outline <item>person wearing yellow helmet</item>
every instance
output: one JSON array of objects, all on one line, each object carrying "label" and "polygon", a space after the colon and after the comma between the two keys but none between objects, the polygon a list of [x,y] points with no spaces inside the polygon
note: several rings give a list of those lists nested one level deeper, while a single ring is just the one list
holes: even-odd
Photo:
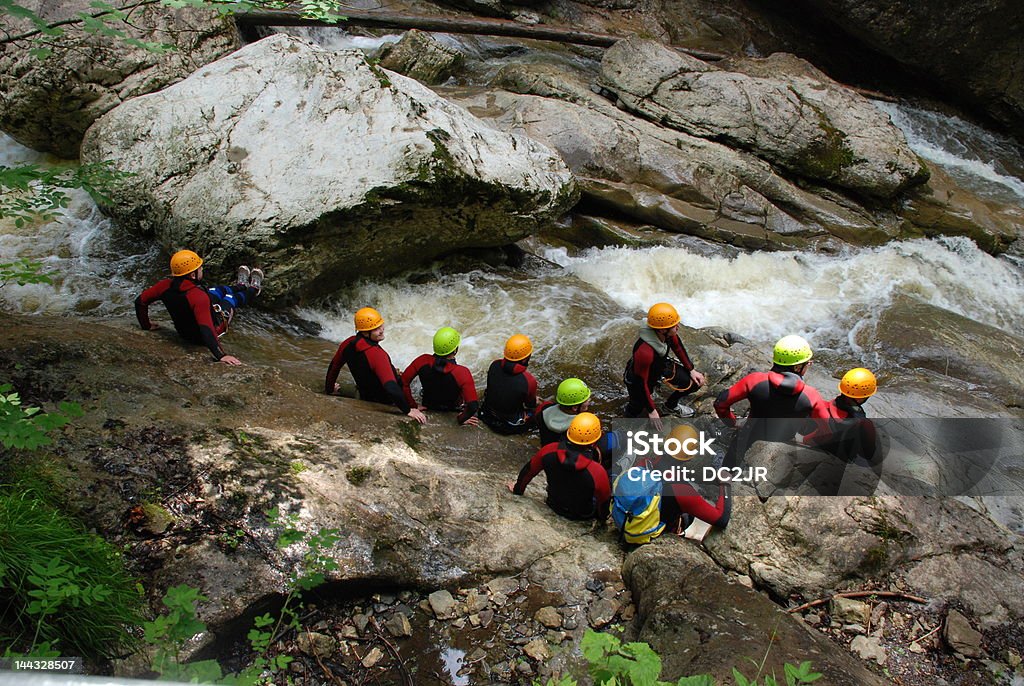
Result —
[{"label": "person wearing yellow helmet", "polygon": [[479,424],[477,417],[478,401],[474,380],[468,368],[455,362],[461,343],[461,335],[452,327],[442,327],[433,336],[433,354],[423,354],[416,358],[402,374],[402,383],[407,401],[410,406],[416,406],[411,387],[414,379],[419,378],[422,386],[422,404],[419,409],[432,411],[459,412],[456,420],[458,424],[475,426]]},{"label": "person wearing yellow helmet", "polygon": [[507,486],[514,495],[523,495],[528,484],[543,470],[547,478],[547,504],[559,515],[573,520],[596,519],[601,522],[607,518],[611,496],[611,488],[607,473],[593,447],[603,437],[599,418],[588,412],[582,412],[574,418],[567,431],[566,440],[546,444],[523,466],[515,482],[508,482]]},{"label": "person wearing yellow helmet", "polygon": [[[665,377],[673,377],[674,390],[665,401],[666,412],[682,414],[686,416],[693,414],[692,408],[678,404],[681,398],[699,389],[706,381],[704,375],[695,369],[678,335],[680,317],[676,309],[669,303],[657,303],[649,308],[645,324],[641,328],[623,377],[629,397],[624,413],[625,417],[649,417],[660,427],[660,414],[653,397],[654,392]],[[671,360],[670,353],[676,356],[677,360]]]},{"label": "person wearing yellow helmet", "polygon": [[173,254],[170,260],[171,277],[163,279],[142,292],[135,300],[136,317],[142,329],[155,331],[160,326],[149,319],[149,307],[158,300],[163,302],[179,335],[189,342],[206,346],[217,360],[228,365],[241,365],[239,358],[226,354],[220,344],[219,339],[226,331],[237,309],[250,304],[261,291],[263,272],[243,265],[237,269],[237,283],[229,286],[205,286],[202,282],[204,271],[202,258],[192,250],[179,250]]},{"label": "person wearing yellow helmet", "polygon": [[480,420],[495,432],[505,435],[525,433],[533,428],[537,402],[537,381],[527,369],[533,350],[532,341],[522,333],[510,337],[505,344],[503,358],[494,360],[488,368],[487,384],[480,409]]},{"label": "person wearing yellow helmet", "polygon": [[737,417],[731,408],[736,403],[746,399],[749,403],[748,419],[741,432],[730,446],[723,465],[731,468],[745,453],[748,446],[757,440],[784,442],[792,440],[804,426],[806,421],[824,402],[817,390],[804,382],[803,377],[811,362],[813,354],[808,342],[800,336],[790,335],[782,338],[775,344],[772,357],[773,365],[770,371],[750,373],[719,394],[714,403],[715,412],[730,427],[737,426]]},{"label": "person wearing yellow helmet", "polygon": [[337,379],[342,367],[347,364],[355,382],[360,399],[372,402],[396,406],[404,414],[422,424],[426,422],[426,417],[420,409],[408,401],[401,383],[401,376],[392,363],[390,356],[380,345],[385,336],[385,321],[377,310],[371,307],[363,307],[353,315],[356,333],[343,341],[339,346],[329,366],[324,387],[326,394],[331,395],[338,391]]},{"label": "person wearing yellow helmet", "polygon": [[860,456],[872,461],[878,453],[877,433],[873,424],[867,417],[862,405],[877,392],[877,380],[874,374],[866,368],[858,367],[846,372],[838,385],[839,393],[832,401],[817,406],[813,415],[815,429],[804,437],[803,442],[808,445],[817,447],[848,461]]}]

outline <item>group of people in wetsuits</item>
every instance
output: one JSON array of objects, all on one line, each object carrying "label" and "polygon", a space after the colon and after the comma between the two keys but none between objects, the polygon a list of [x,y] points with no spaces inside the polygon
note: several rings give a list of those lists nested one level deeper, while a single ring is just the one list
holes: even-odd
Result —
[{"label": "group of people in wetsuits", "polygon": [[[448,325],[435,332],[432,353],[421,354],[401,373],[381,345],[385,335],[385,320],[375,308],[365,306],[354,314],[355,333],[341,342],[329,365],[324,385],[326,395],[337,394],[339,370],[347,364],[361,399],[393,406],[420,423],[427,423],[426,411],[455,412],[458,425],[485,425],[504,436],[538,430],[541,446],[508,486],[515,495],[522,495],[530,481],[543,470],[547,476],[549,506],[558,514],[571,519],[607,518],[613,494],[611,477],[616,435],[603,432],[600,419],[588,410],[592,393],[584,381],[572,377],[559,383],[554,401],[538,401],[536,378],[527,370],[534,347],[527,335],[515,334],[506,341],[502,357],[489,365],[485,394],[481,402],[470,370],[456,361],[462,337]],[[805,339],[787,335],[774,345],[772,369],[747,375],[717,396],[713,409],[731,427],[738,421],[731,407],[743,399],[751,405],[745,426],[725,456],[724,466],[736,466],[746,446],[755,440],[789,441],[802,432],[806,444],[834,451],[850,422],[864,419],[863,403],[877,390],[876,378],[867,368],[850,369],[839,384],[840,395],[828,402],[802,379],[814,355]],[[648,311],[622,378],[628,394],[625,417],[647,419],[656,431],[663,432],[662,413],[688,417],[694,411],[679,401],[707,384],[705,376],[697,371],[678,335],[680,316],[672,304],[656,303]],[[136,300],[136,313],[141,328],[155,329],[148,316],[148,307],[162,299],[181,337],[208,347],[216,359],[227,364],[241,364],[221,349],[219,340],[238,307],[249,305],[262,289],[263,271],[240,266],[236,286],[203,287],[202,258],[186,249],[171,257],[171,276],[148,288]],[[693,516],[720,528],[729,523],[729,485],[720,483],[717,498],[705,499],[689,482],[667,481],[662,494],[661,515],[663,525],[678,533]],[[692,451],[674,450],[645,461],[644,467],[662,469],[671,461],[685,462],[693,457]],[[692,426],[678,423],[669,432],[679,446],[698,433]],[[660,410],[653,396],[662,383],[672,390]],[[412,381],[419,378],[423,390],[420,403],[412,395]],[[809,419],[816,421],[810,432],[800,423]]]}]

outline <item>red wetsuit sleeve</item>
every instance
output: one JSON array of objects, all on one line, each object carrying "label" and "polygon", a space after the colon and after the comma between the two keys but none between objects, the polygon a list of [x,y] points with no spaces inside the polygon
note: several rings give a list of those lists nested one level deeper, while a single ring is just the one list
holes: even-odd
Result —
[{"label": "red wetsuit sleeve", "polygon": [[813,405],[811,419],[814,427],[813,431],[804,436],[803,443],[807,445],[815,446],[827,441],[832,438],[833,432],[830,420],[844,418],[846,413],[842,412],[833,402],[824,402]]},{"label": "red wetsuit sleeve", "polygon": [[452,374],[456,381],[460,390],[462,400],[464,404],[464,408],[457,417],[457,423],[462,424],[475,415],[478,409],[479,404],[474,380],[469,369],[458,364],[453,370]]},{"label": "red wetsuit sleeve", "polygon": [[670,337],[669,342],[672,350],[688,372],[694,370],[694,364],[690,359],[687,352],[678,335]]},{"label": "red wetsuit sleeve", "polygon": [[149,306],[158,299],[161,298],[171,285],[171,279],[164,279],[142,292],[135,301],[135,308],[137,319],[141,328],[148,330],[152,327],[148,314]]},{"label": "red wetsuit sleeve", "polygon": [[344,355],[347,347],[353,343],[355,337],[353,336],[340,343],[338,348],[329,366],[325,381],[324,392],[329,395],[334,394],[334,387],[341,369],[345,363]]},{"label": "red wetsuit sleeve", "polygon": [[225,354],[219,344],[211,313],[211,301],[208,294],[204,289],[198,287],[187,290],[186,297],[198,326],[203,341],[216,359],[220,360]]},{"label": "red wetsuit sleeve", "polygon": [[406,369],[403,373],[401,378],[404,396],[410,407],[417,406],[411,391],[411,383],[420,373],[424,367],[433,363],[433,356],[428,354],[423,354],[415,359]]},{"label": "red wetsuit sleeve", "polygon": [[607,471],[599,463],[591,461],[587,468],[594,482],[594,495],[596,506],[596,513],[598,521],[602,521],[608,517],[611,497],[611,488]]},{"label": "red wetsuit sleeve", "polygon": [[642,381],[648,414],[657,408],[656,407],[652,394],[650,382],[651,367],[654,360],[654,350],[652,346],[644,342],[642,345],[637,346],[633,359],[633,369],[634,375]]},{"label": "red wetsuit sleeve", "polygon": [[730,426],[735,426],[737,417],[731,409],[732,405],[747,398],[755,385],[762,380],[763,375],[749,374],[729,388],[718,395],[714,404],[715,413]]},{"label": "red wetsuit sleeve", "polygon": [[525,464],[518,475],[517,481],[513,489],[514,495],[523,495],[527,486],[537,474],[539,474],[543,467],[543,460],[549,454],[557,450],[558,447],[557,443],[552,443],[543,447],[533,455],[530,461]]},{"label": "red wetsuit sleeve", "polygon": [[524,400],[524,406],[531,414],[535,411],[537,404],[537,383],[535,378],[529,371],[524,371],[523,374],[527,383],[527,389],[526,396]]},{"label": "red wetsuit sleeve", "polygon": [[719,484],[719,495],[714,505],[706,501],[690,484],[683,482],[674,482],[671,487],[671,492],[677,503],[681,512],[690,514],[716,527],[723,528],[727,525],[731,512],[731,501],[729,485]]},{"label": "red wetsuit sleeve", "polygon": [[401,376],[396,376],[396,371],[387,353],[380,346],[375,345],[368,348],[365,354],[370,368],[380,381],[382,386],[391,398],[393,403],[404,415],[409,413],[411,406],[407,401],[401,383]]}]

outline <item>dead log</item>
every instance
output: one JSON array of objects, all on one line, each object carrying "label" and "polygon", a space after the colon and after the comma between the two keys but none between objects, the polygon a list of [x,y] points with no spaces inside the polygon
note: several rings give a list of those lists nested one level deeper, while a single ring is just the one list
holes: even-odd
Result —
[{"label": "dead log", "polygon": [[[414,28],[425,31],[448,33],[486,35],[544,40],[608,48],[623,37],[610,34],[586,32],[544,25],[529,25],[507,20],[495,19],[412,15],[346,10],[344,16],[335,24],[303,17],[298,12],[284,11],[254,12],[239,13],[234,16],[240,26],[358,26],[405,30]],[[704,61],[716,61],[726,58],[723,54],[700,50],[675,48]]]},{"label": "dead log", "polygon": [[[405,30],[414,29],[432,32],[499,36],[551,41],[607,48],[625,37],[610,34],[579,31],[545,25],[528,25],[503,19],[454,17],[397,14],[375,11],[346,10],[344,15],[335,23],[303,17],[300,13],[292,11],[243,12],[235,14],[235,19],[241,28],[259,26],[360,26],[376,28]],[[672,46],[676,50],[704,61],[721,61],[729,56],[722,53]],[[866,97],[893,102],[897,99],[879,92],[851,86],[845,86]]]}]

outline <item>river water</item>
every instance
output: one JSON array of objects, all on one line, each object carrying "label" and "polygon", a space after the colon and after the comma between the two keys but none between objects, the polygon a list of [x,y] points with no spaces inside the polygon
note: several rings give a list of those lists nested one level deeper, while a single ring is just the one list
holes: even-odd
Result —
[{"label": "river water", "polygon": [[[325,342],[337,342],[352,333],[351,312],[367,304],[379,308],[389,323],[386,347],[400,367],[428,349],[433,331],[448,324],[464,333],[460,361],[469,366],[480,383],[489,361],[499,355],[504,338],[519,331],[530,336],[535,345],[534,366],[546,392],[565,374],[581,374],[592,380],[600,398],[618,394],[619,379],[632,329],[650,303],[662,300],[674,303],[689,327],[719,327],[742,335],[767,348],[776,338],[792,332],[807,336],[817,349],[832,349],[872,366],[886,363],[887,353],[872,346],[871,328],[897,297],[908,296],[1024,337],[1024,270],[1012,260],[989,256],[964,237],[906,241],[870,248],[850,248],[838,255],[783,252],[740,254],[680,236],[678,246],[592,249],[571,254],[563,248],[542,247],[523,270],[495,269],[415,279],[364,280],[323,302],[287,313],[245,317],[240,335],[254,337],[268,359],[280,359],[282,366],[317,377],[327,365]],[[139,290],[166,273],[166,257],[155,245],[115,230],[85,193],[71,191],[72,203],[59,221],[19,230],[11,226],[0,227],[0,262],[20,256],[40,260],[54,275],[54,285],[5,286],[0,291],[3,307],[23,313],[133,317],[132,303]],[[884,105],[919,154],[957,174],[961,184],[995,199],[1024,206],[1024,164],[1012,144],[959,120],[920,110]],[[52,162],[3,136],[0,140],[0,165],[23,161]],[[319,338],[291,325],[296,318],[320,325]]]}]

